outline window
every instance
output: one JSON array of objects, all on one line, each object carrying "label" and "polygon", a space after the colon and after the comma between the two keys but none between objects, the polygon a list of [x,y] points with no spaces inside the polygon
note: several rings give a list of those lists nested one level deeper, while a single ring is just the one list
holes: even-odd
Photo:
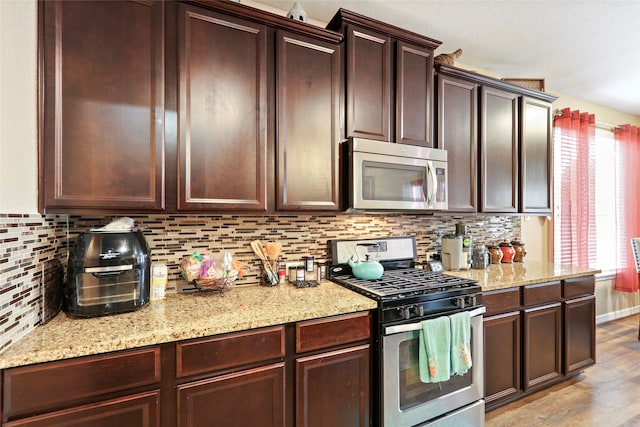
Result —
[{"label": "window", "polygon": [[605,274],[613,275],[626,268],[625,253],[626,235],[629,228],[625,206],[629,204],[630,194],[636,191],[630,184],[627,175],[630,164],[625,158],[630,156],[611,128],[596,127],[594,115],[564,109],[561,116],[554,117],[554,263],[576,265],[599,269]]},{"label": "window", "polygon": [[620,169],[616,164],[617,153],[615,139],[612,131],[608,129],[596,128],[595,149],[595,200],[596,254],[595,265],[589,266],[599,268],[605,273],[614,273],[617,267],[618,255],[613,242],[618,233],[616,226],[617,207],[619,206],[616,185],[619,179],[616,175]]}]

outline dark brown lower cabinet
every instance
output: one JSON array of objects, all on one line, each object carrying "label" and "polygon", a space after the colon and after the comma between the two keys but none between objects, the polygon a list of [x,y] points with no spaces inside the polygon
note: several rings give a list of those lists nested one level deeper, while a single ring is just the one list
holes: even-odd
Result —
[{"label": "dark brown lower cabinet", "polygon": [[295,376],[295,426],[302,427],[346,426],[355,427],[369,426],[371,409],[370,402],[370,344],[371,332],[369,312],[363,312],[295,323],[296,345]]},{"label": "dark brown lower cabinet", "polygon": [[540,387],[556,380],[562,376],[561,366],[562,336],[561,332],[562,316],[561,302],[523,310],[523,348],[524,380],[523,384],[525,392]]},{"label": "dark brown lower cabinet", "polygon": [[513,398],[522,392],[521,381],[521,332],[520,311],[487,317],[484,321],[485,355],[485,401],[487,405],[497,401]]},{"label": "dark brown lower cabinet", "polygon": [[561,381],[595,363],[595,316],[594,275],[483,292],[483,302],[487,310],[484,320],[485,358],[485,399],[487,411],[525,396],[542,388]]},{"label": "dark brown lower cabinet", "polygon": [[159,405],[160,395],[158,390],[127,396],[120,398],[72,408],[9,422],[1,425],[8,427],[78,427],[83,426],[100,427],[127,426],[160,427]]},{"label": "dark brown lower cabinet", "polygon": [[247,426],[251,425],[269,427],[284,426],[285,412],[284,363],[277,363],[272,365],[246,370],[186,384],[178,386],[177,396],[178,400],[178,427],[215,426]]},{"label": "dark brown lower cabinet", "polygon": [[368,426],[370,421],[370,315],[367,311],[181,341],[154,346],[0,370],[0,426],[5,427],[160,427],[242,426],[281,427]]},{"label": "dark brown lower cabinet", "polygon": [[363,427],[369,425],[369,359],[370,345],[365,345],[296,359],[296,426],[303,427],[346,426]]},{"label": "dark brown lower cabinet", "polygon": [[138,426],[143,427],[159,425],[159,400],[161,351],[158,346],[142,348],[13,368],[1,371],[3,385],[1,425],[23,426]]},{"label": "dark brown lower cabinet", "polygon": [[569,300],[564,303],[564,329],[565,357],[563,365],[563,371],[565,375],[570,375],[596,363],[595,344],[595,295],[588,295],[583,297]]}]

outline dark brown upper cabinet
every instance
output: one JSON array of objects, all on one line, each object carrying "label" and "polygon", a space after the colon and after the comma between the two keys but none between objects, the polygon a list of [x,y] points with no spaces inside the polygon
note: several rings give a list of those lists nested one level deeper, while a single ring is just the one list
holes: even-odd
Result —
[{"label": "dark brown upper cabinet", "polygon": [[80,209],[133,209],[157,211],[164,209],[164,38],[165,2],[97,2],[81,1],[67,2],[47,1],[38,3],[40,56],[39,71],[41,106],[39,113],[40,128],[39,207],[41,212]]},{"label": "dark brown upper cabinet", "polygon": [[267,211],[268,116],[267,26],[197,7],[181,4],[178,8],[179,122],[178,150],[179,164],[178,210],[240,210]]},{"label": "dark brown upper cabinet", "polygon": [[534,90],[521,87],[472,72],[448,66],[437,66],[437,100],[436,104],[437,130],[437,146],[448,151],[449,177],[449,212],[472,213],[523,213],[535,215],[548,215],[551,211],[551,103],[556,97]]},{"label": "dark brown upper cabinet", "polygon": [[521,119],[520,134],[520,163],[521,167],[520,176],[521,193],[520,202],[520,211],[525,213],[549,215],[552,211],[552,162],[552,146],[550,142],[552,138],[552,106],[550,102],[535,99],[527,96],[522,96],[520,104],[520,115]]},{"label": "dark brown upper cabinet", "polygon": [[479,84],[440,73],[437,79],[437,147],[448,151],[448,167],[450,172],[448,177],[449,193],[448,210],[456,212],[474,212],[478,211],[477,198],[477,160],[478,138],[478,100]]},{"label": "dark brown upper cabinet", "polygon": [[440,42],[346,10],[340,9],[326,28],[342,32],[345,36],[346,52],[346,136],[360,137],[378,140],[433,147],[433,52],[439,46]]},{"label": "dark brown upper cabinet", "polygon": [[331,211],[340,209],[339,197],[339,172],[340,112],[341,70],[340,45],[280,30],[277,34],[276,57],[277,78],[276,83],[277,103],[276,180],[277,210],[318,210]]},{"label": "dark brown upper cabinet", "polygon": [[179,115],[179,210],[270,211],[334,211],[340,209],[338,148],[340,140],[340,92],[342,88],[340,34],[317,28],[318,36],[308,26],[299,31],[292,31],[288,24],[307,25],[284,19],[280,22],[270,15],[255,11],[250,15],[242,15],[181,4],[178,9]]},{"label": "dark brown upper cabinet", "polygon": [[482,212],[509,213],[517,212],[518,208],[518,108],[518,94],[501,90],[486,86],[482,86],[480,92],[481,96],[480,151],[480,208]]},{"label": "dark brown upper cabinet", "polygon": [[225,212],[336,211],[340,209],[338,148],[344,133],[342,129],[344,77],[342,71],[341,34],[233,2],[114,2],[40,2],[39,7],[40,78],[42,83],[42,113],[40,117],[40,208],[42,212]]}]

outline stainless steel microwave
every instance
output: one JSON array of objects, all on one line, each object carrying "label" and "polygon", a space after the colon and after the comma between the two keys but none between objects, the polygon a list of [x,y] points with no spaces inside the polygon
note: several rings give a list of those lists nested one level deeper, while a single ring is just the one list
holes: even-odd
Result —
[{"label": "stainless steel microwave", "polygon": [[349,138],[346,142],[349,167],[349,210],[394,211],[429,211],[446,210],[448,206],[448,189],[447,151],[443,150],[357,138]]}]

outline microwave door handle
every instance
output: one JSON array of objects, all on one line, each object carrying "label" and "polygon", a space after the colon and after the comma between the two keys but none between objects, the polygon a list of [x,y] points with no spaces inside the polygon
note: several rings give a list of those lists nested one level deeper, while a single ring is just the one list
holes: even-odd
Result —
[{"label": "microwave door handle", "polygon": [[[435,169],[432,161],[427,161],[427,179],[424,188],[428,207],[432,207],[434,206],[437,194],[437,177]],[[431,191],[429,186],[429,182],[431,182]]]}]

